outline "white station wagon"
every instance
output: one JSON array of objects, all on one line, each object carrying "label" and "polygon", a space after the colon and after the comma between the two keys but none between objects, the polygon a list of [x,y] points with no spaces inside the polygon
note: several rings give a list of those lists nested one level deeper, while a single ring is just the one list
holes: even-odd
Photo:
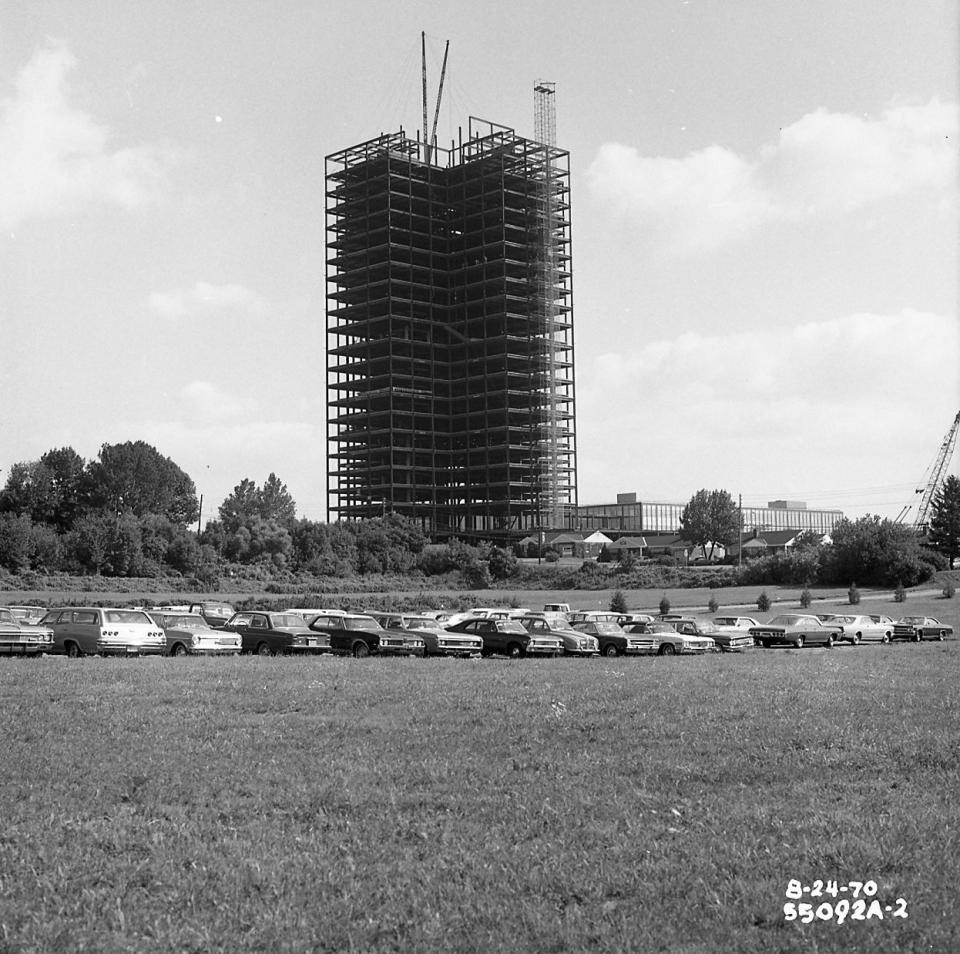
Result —
[{"label": "white station wagon", "polygon": [[73,657],[89,654],[138,655],[160,655],[166,651],[167,642],[163,629],[154,622],[146,612],[132,609],[89,607],[69,607],[50,610],[40,623],[54,631],[54,642],[51,651]]}]

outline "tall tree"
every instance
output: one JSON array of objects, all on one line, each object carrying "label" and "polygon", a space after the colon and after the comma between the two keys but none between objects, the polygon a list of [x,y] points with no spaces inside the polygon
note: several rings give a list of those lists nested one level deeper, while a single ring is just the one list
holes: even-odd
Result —
[{"label": "tall tree", "polygon": [[681,516],[681,526],[685,537],[695,544],[701,546],[705,555],[711,560],[717,544],[728,547],[737,540],[739,529],[739,511],[729,492],[721,490],[711,490],[701,489],[690,499]]},{"label": "tall tree", "polygon": [[951,567],[956,558],[960,553],[960,478],[954,475],[948,475],[933,498],[929,532],[930,542],[941,552],[949,558]]},{"label": "tall tree", "polygon": [[260,512],[260,492],[254,481],[244,477],[221,504],[219,508],[219,521],[222,525],[223,530],[228,533],[235,533],[242,527],[250,523]]},{"label": "tall tree", "polygon": [[845,518],[840,520],[831,532],[832,544],[826,570],[832,581],[849,583],[853,581],[875,585],[893,585],[900,581],[906,586],[912,586],[932,576],[932,567],[922,559],[922,550],[916,534],[912,529],[876,515],[866,515],[854,521]]},{"label": "tall tree", "polygon": [[37,461],[21,462],[12,465],[6,484],[0,494],[0,512],[29,516],[34,523],[50,526],[61,532],[69,529],[76,518],[88,506],[89,484],[83,459],[70,446],[48,451]]},{"label": "tall tree", "polygon": [[91,498],[103,509],[130,512],[137,516],[153,513],[160,514],[181,525],[185,525],[195,520],[198,514],[198,502],[195,485],[191,478],[169,458],[164,456],[152,446],[141,441],[113,445],[105,444],[100,449],[99,460],[91,463],[88,469],[91,482]]},{"label": "tall tree", "polygon": [[275,521],[286,526],[291,526],[296,518],[296,505],[285,484],[271,471],[260,492],[260,512],[264,519]]}]

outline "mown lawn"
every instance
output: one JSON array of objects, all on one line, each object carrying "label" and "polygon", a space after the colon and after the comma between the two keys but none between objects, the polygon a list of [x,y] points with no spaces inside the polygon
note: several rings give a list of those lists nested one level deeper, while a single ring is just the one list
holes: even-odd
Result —
[{"label": "mown lawn", "polygon": [[[960,950],[960,807],[958,668],[960,641],[764,652],[702,658],[524,661],[292,659],[0,659],[3,723],[0,740],[0,952],[470,951],[871,952]],[[908,917],[787,924],[782,910],[789,880],[876,881],[883,908],[905,898]]]}]

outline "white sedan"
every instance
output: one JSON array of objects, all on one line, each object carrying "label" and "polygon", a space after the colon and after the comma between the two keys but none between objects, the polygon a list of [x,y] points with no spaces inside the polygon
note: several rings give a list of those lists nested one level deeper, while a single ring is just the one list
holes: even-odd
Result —
[{"label": "white sedan", "polygon": [[842,627],[843,632],[839,639],[854,645],[864,642],[875,642],[886,643],[890,642],[893,627],[892,622],[886,622],[880,621],[869,615],[848,615],[834,614],[829,617],[828,623]]}]

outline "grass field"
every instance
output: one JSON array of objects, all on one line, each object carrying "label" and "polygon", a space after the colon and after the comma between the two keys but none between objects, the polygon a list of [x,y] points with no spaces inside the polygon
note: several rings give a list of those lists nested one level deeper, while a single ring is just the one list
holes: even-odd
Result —
[{"label": "grass field", "polygon": [[[497,661],[302,659],[0,659],[4,719],[0,737],[0,953],[55,951],[355,951],[872,952],[960,950],[960,807],[958,668],[960,641],[763,652],[700,658]],[[883,918],[786,922],[785,894],[791,881],[875,882]]]}]

